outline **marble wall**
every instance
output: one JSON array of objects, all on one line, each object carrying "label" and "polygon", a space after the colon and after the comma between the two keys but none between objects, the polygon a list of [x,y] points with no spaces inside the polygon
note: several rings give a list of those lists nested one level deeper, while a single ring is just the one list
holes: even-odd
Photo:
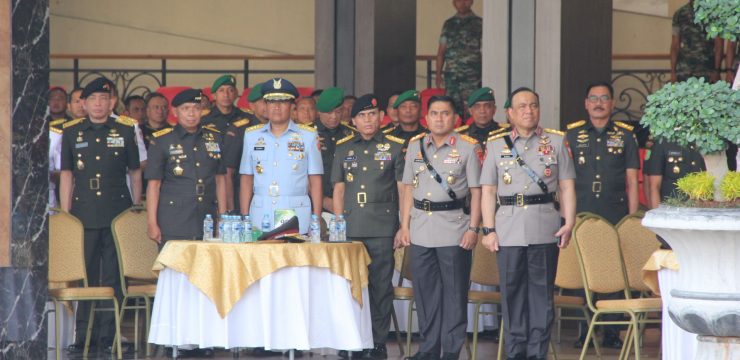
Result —
[{"label": "marble wall", "polygon": [[[3,122],[0,137],[12,142],[0,148],[0,157],[6,167],[0,171],[9,172],[10,184],[0,190],[10,200],[5,204],[10,209],[3,209],[8,216],[1,220],[6,231],[1,236],[9,236],[9,244],[0,251],[9,253],[9,266],[0,267],[0,358],[13,359],[41,359],[47,357],[47,333],[44,310],[47,297],[48,232],[46,210],[48,191],[48,130],[46,122],[46,96],[49,84],[49,7],[48,0],[23,1],[19,0],[0,0],[0,6],[10,7],[10,30],[12,41],[10,48],[0,49],[0,53],[6,53],[10,49],[12,74],[10,88],[12,92],[10,121]],[[0,83],[6,91],[9,85]]]}]

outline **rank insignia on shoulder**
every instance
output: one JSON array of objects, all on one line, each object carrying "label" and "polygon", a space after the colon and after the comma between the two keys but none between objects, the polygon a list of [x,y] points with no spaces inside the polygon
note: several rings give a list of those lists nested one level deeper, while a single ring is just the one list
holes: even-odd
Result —
[{"label": "rank insignia on shoulder", "polygon": [[461,135],[461,139],[471,144],[477,144],[479,143],[476,139],[471,137],[467,135]]},{"label": "rank insignia on shoulder", "polygon": [[208,124],[204,126],[203,127],[203,128],[213,132],[220,133],[220,131],[216,128],[214,124]]},{"label": "rank insignia on shoulder", "polygon": [[243,119],[241,119],[231,124],[238,128],[246,125],[249,124],[250,120],[245,118]]},{"label": "rank insignia on shoulder", "polygon": [[133,127],[134,126],[139,123],[134,119],[124,115],[120,115],[116,120],[117,123]]},{"label": "rank insignia on shoulder", "polygon": [[50,131],[51,131],[58,134],[62,134],[63,132],[63,130],[53,126],[50,126]]},{"label": "rank insignia on shoulder", "polygon": [[73,126],[80,123],[85,119],[83,118],[79,118],[77,119],[71,120],[64,123],[63,125],[63,129]]},{"label": "rank insignia on shoulder", "polygon": [[67,119],[63,118],[59,118],[61,119],[52,120],[49,124],[50,126],[54,126],[61,125],[67,121]]},{"label": "rank insignia on shoulder", "polygon": [[545,128],[544,127],[543,131],[548,133],[555,134],[562,136],[566,134],[565,133],[561,131],[553,129]]},{"label": "rank insignia on shoulder", "polygon": [[400,138],[390,135],[385,135],[385,137],[389,140],[390,140],[399,144],[404,144],[404,140]]},{"label": "rank insignia on shoulder", "polygon": [[266,125],[264,124],[259,124],[252,126],[246,129],[245,128],[245,132],[248,132],[260,129],[264,127]]},{"label": "rank insignia on shoulder", "polygon": [[354,134],[351,134],[341,139],[336,142],[336,145],[339,145],[344,143],[348,141],[354,137]]},{"label": "rank insignia on shoulder", "polygon": [[175,129],[173,128],[166,128],[164,129],[163,129],[153,133],[152,136],[155,138],[157,138],[169,133]]},{"label": "rank insignia on shoulder", "polygon": [[426,137],[426,133],[422,133],[412,137],[409,141],[409,143],[414,142],[414,141],[422,139],[425,135]]},{"label": "rank insignia on shoulder", "polygon": [[487,142],[491,142],[492,141],[503,137],[511,134],[511,132],[501,132],[490,136],[487,140]]},{"label": "rank insignia on shoulder", "polygon": [[391,132],[396,128],[392,126],[382,131],[385,134],[387,134]]},{"label": "rank insignia on shoulder", "polygon": [[626,124],[626,123],[620,121],[616,121],[613,123],[617,126],[630,131],[633,131],[634,127],[634,126]]},{"label": "rank insignia on shoulder", "polygon": [[568,130],[576,128],[582,126],[586,124],[586,121],[584,120],[580,120],[571,123],[567,125],[567,128]]},{"label": "rank insignia on shoulder", "polygon": [[464,131],[468,129],[471,126],[469,125],[464,125],[454,129],[454,131],[459,133]]},{"label": "rank insignia on shoulder", "polygon": [[309,125],[303,124],[297,124],[299,128],[312,132],[317,132],[316,128],[313,127]]}]

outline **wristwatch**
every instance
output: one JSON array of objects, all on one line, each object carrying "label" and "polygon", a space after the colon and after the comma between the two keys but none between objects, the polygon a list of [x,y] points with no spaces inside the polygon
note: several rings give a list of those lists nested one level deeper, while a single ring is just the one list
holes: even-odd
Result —
[{"label": "wristwatch", "polygon": [[480,231],[480,227],[477,227],[469,226],[467,230],[470,231],[474,232],[475,233],[479,233]]},{"label": "wristwatch", "polygon": [[495,232],[495,227],[483,227],[481,228],[484,235],[489,235],[491,233]]}]

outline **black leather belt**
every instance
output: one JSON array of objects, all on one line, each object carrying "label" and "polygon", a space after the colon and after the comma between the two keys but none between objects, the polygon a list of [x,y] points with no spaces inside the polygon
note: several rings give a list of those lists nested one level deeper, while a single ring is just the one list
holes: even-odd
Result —
[{"label": "black leather belt", "polygon": [[433,202],[426,199],[420,200],[414,199],[414,207],[421,210],[429,212],[432,211],[444,211],[460,209],[464,207],[464,199],[460,199],[451,201],[443,202]]},{"label": "black leather belt", "polygon": [[555,201],[555,193],[547,193],[549,194],[533,195],[529,195],[517,194],[513,196],[499,196],[499,204],[503,206],[514,205],[521,207],[521,206],[533,204],[543,204],[550,203]]}]

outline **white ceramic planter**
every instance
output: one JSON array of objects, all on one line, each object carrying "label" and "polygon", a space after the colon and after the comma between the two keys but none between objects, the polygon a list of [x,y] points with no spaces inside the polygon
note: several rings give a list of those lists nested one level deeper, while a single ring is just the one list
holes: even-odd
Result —
[{"label": "white ceramic planter", "polygon": [[685,208],[662,206],[647,213],[642,223],[666,240],[674,250],[680,266],[678,283],[671,293],[672,298],[668,306],[670,316],[675,323],[686,331],[700,335],[696,359],[740,359],[740,209],[719,209]]}]

